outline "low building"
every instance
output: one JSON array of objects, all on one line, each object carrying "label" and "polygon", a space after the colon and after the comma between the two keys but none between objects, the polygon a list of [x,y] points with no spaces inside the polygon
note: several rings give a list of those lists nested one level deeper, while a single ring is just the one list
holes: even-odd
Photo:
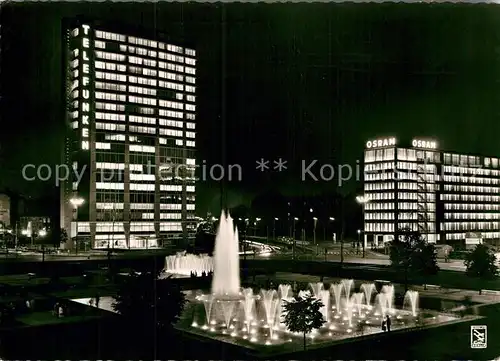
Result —
[{"label": "low building", "polygon": [[10,211],[11,203],[10,198],[8,195],[4,194],[0,194],[0,223],[2,223],[4,227],[10,227],[11,225],[11,215]]}]

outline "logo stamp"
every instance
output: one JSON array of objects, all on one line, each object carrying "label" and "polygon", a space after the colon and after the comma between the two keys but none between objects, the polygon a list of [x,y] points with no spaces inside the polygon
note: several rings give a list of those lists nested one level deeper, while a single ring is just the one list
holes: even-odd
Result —
[{"label": "logo stamp", "polygon": [[474,349],[483,349],[487,348],[487,326],[485,325],[472,325],[470,330],[471,344],[471,348]]}]

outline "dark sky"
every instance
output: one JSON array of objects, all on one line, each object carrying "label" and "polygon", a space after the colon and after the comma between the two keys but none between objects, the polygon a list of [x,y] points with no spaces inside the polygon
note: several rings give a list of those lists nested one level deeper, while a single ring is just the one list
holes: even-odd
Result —
[{"label": "dark sky", "polygon": [[[336,182],[309,183],[300,181],[300,161],[318,159],[322,162],[354,164],[360,158],[366,140],[375,136],[394,135],[402,139],[417,136],[435,136],[444,149],[500,156],[500,122],[498,105],[500,98],[500,10],[491,5],[365,4],[229,4],[223,5],[205,4],[139,3],[133,4],[80,2],[75,4],[6,4],[1,14],[4,62],[2,71],[3,115],[1,180],[3,185],[26,192],[39,192],[41,188],[20,180],[20,168],[27,163],[57,163],[62,134],[61,19],[65,16],[81,15],[154,29],[168,33],[171,37],[193,43],[198,51],[197,93],[198,99],[197,132],[198,162],[240,164],[243,168],[243,181],[230,184],[235,194],[241,194],[232,203],[247,201],[255,194],[273,188],[287,194],[336,191]],[[255,171],[255,160],[262,157],[272,160],[281,157],[297,166],[284,173],[269,172],[263,175]],[[204,208],[214,202],[220,185],[216,182],[199,183],[200,205]],[[352,182],[340,191],[351,192],[358,186]]]}]

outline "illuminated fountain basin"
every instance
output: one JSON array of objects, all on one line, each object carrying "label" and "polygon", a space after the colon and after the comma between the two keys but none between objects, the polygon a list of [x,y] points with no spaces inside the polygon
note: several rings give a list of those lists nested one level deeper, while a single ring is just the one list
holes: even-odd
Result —
[{"label": "illuminated fountain basin", "polygon": [[[355,281],[346,280],[326,288],[322,283],[310,284],[310,289],[299,291],[299,296],[314,295],[325,305],[321,311],[326,322],[322,328],[315,330],[308,335],[309,343],[321,343],[383,332],[381,326],[384,316],[389,315],[392,321],[391,330],[448,322],[458,318],[452,316],[439,314],[433,311],[419,312],[418,307],[418,291],[408,291],[401,307],[394,306],[394,287],[383,287],[378,294],[374,284],[358,284],[359,292],[355,292]],[[299,344],[303,342],[303,335],[289,332],[283,323],[284,311],[282,306],[285,300],[292,300],[292,294],[290,284],[280,284],[277,290],[261,290],[241,289],[236,298],[218,299],[198,291],[192,291],[188,296],[190,305],[183,322],[188,329],[207,336],[249,347],[256,345],[282,345],[290,342]]]},{"label": "illuminated fountain basin", "polygon": [[193,274],[200,277],[203,273],[207,274],[214,271],[214,261],[212,257],[205,254],[198,255],[192,254],[186,254],[185,252],[181,252],[174,255],[166,256],[164,270],[163,274],[168,275],[178,275],[189,276]]},{"label": "illuminated fountain basin", "polygon": [[[213,261],[214,269],[211,292],[191,291],[187,296],[189,303],[177,327],[210,337],[249,346],[253,344],[264,345],[279,345],[295,341],[302,342],[303,334],[294,334],[288,331],[283,323],[284,313],[283,303],[293,298],[290,285],[282,284],[275,290],[241,288],[239,261],[239,243],[238,232],[230,216],[222,212],[216,237]],[[412,327],[418,324],[444,322],[454,318],[443,319],[442,315],[422,320],[418,310],[418,294],[415,290],[405,298],[405,309],[397,309],[394,304],[395,293],[393,285],[384,285],[378,294],[374,284],[356,284],[354,280],[345,279],[326,288],[323,283],[310,284],[309,289],[300,291],[297,296],[305,296],[310,293],[325,305],[320,310],[326,322],[322,328],[313,331],[307,336],[314,341],[329,341],[366,334],[382,332],[381,325],[384,316],[389,315],[392,320],[392,329]]]}]

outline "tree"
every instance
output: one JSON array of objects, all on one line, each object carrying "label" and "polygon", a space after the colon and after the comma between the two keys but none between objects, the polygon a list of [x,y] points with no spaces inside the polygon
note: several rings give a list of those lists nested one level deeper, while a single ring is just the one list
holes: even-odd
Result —
[{"label": "tree", "polygon": [[66,243],[68,240],[68,235],[65,229],[63,228],[61,228],[60,235],[60,244],[66,244]]},{"label": "tree", "polygon": [[306,334],[311,332],[314,329],[318,329],[326,322],[323,318],[323,316],[320,310],[324,303],[310,295],[303,297],[296,296],[292,301],[285,301],[284,307],[285,313],[284,322],[288,330],[295,332],[299,332],[303,333],[303,342],[304,350],[306,350]]},{"label": "tree", "polygon": [[168,331],[178,320],[184,308],[186,302],[185,295],[170,279],[159,281],[156,275],[149,273],[132,273],[118,284],[118,289],[113,304],[113,309],[127,319],[132,325],[144,326],[143,329],[149,329],[152,324],[156,325],[156,331]]},{"label": "tree", "polygon": [[397,237],[390,242],[390,255],[391,267],[400,272],[404,272],[405,293],[408,289],[408,280],[410,275],[434,275],[438,272],[439,268],[437,264],[437,257],[434,245],[426,242],[418,231],[412,231],[405,229],[399,232],[402,238]]},{"label": "tree", "polygon": [[[464,263],[466,267],[466,274],[471,277],[478,278],[484,280],[488,280],[493,279],[497,276],[498,272],[498,268],[496,265],[496,258],[492,250],[487,246],[483,244],[478,244],[473,251],[467,254]],[[481,295],[481,286],[479,292]]]}]

